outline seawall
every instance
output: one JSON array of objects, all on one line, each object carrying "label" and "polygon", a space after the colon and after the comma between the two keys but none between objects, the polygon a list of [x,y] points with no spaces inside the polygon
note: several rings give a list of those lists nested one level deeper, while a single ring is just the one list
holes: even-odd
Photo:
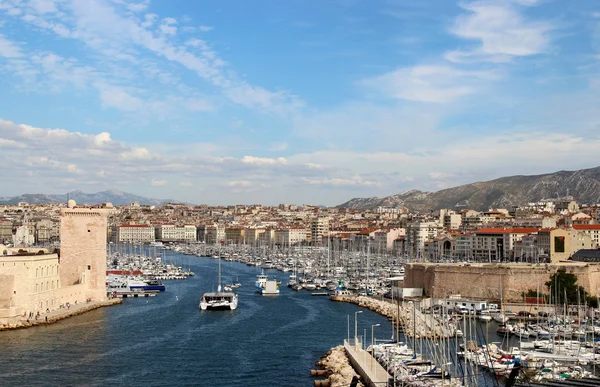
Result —
[{"label": "seawall", "polygon": [[86,303],[71,304],[69,308],[63,308],[55,310],[32,317],[26,316],[22,317],[19,321],[13,324],[4,325],[0,325],[0,331],[26,328],[54,323],[67,318],[85,313],[89,311],[103,307],[115,305],[122,303],[122,298],[116,298],[103,301],[98,301]]},{"label": "seawall", "polygon": [[539,288],[541,293],[548,293],[545,283],[549,280],[551,275],[561,270],[574,274],[578,277],[578,284],[583,287],[591,294],[597,294],[600,289],[600,264],[577,262],[561,262],[554,264],[492,264],[470,263],[443,264],[425,263],[415,263],[407,264],[405,268],[405,278],[401,286],[408,288],[423,288],[426,296],[436,298],[446,298],[454,294],[459,294],[464,298],[494,301],[500,301],[500,290],[504,302],[518,302],[523,300],[522,293]]}]

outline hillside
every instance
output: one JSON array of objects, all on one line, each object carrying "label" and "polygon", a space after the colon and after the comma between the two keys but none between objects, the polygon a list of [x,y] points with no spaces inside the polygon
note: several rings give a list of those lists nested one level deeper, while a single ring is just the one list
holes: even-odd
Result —
[{"label": "hillside", "polygon": [[454,208],[459,204],[463,207],[479,210],[486,210],[490,208],[509,208],[514,205],[519,205],[540,200],[546,198],[551,198],[568,194],[581,203],[600,203],[600,167],[573,171],[561,171],[547,174],[527,176],[521,175],[500,178],[490,181],[473,183],[433,192],[426,192],[414,190],[382,198],[355,198],[338,206],[342,208],[371,209],[381,206],[390,207],[405,207],[414,211],[421,211],[438,210],[444,208]]},{"label": "hillside", "polygon": [[52,195],[54,194],[24,194],[14,197],[9,198],[5,197],[0,199],[0,204],[15,205],[21,202],[26,202],[30,204],[40,204],[66,202],[67,198],[75,200],[79,204],[90,204],[92,205],[106,202],[110,202],[114,205],[125,205],[136,201],[143,205],[160,205],[166,202],[170,202],[173,200],[162,200],[149,198],[128,193],[116,190],[108,190],[100,192],[87,194],[81,191],[74,191],[64,194]]}]

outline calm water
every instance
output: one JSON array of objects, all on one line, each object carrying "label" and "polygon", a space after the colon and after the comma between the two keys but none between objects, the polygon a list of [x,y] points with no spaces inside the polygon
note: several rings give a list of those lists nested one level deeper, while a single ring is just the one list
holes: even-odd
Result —
[{"label": "calm water", "polygon": [[[313,297],[307,291],[295,292],[282,285],[279,297],[265,297],[255,292],[254,281],[260,269],[239,263],[222,262],[223,283],[238,279],[243,285],[238,290],[240,301],[237,311],[199,311],[198,306],[201,293],[216,290],[217,260],[184,256],[170,253],[169,259],[177,259],[180,265],[191,267],[197,276],[181,281],[166,281],[167,291],[151,298],[126,299],[122,305],[97,310],[48,326],[0,333],[0,386],[86,385],[91,386],[179,386],[186,385],[209,386],[311,386],[313,379],[308,375],[316,361],[332,347],[340,345],[348,333],[347,316],[350,315],[350,334],[354,336],[354,311],[363,310],[358,319],[359,335],[367,331],[367,343],[371,340],[371,325],[379,323],[375,330],[375,338],[391,339],[392,328],[387,319],[351,304],[331,302],[327,297]],[[285,285],[288,274],[269,270],[268,274],[277,276]]]}]

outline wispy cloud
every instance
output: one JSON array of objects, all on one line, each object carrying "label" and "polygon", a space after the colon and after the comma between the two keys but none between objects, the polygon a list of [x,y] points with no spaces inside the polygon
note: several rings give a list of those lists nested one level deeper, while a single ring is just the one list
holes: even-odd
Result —
[{"label": "wispy cloud", "polygon": [[[124,1],[96,0],[75,0],[68,2],[46,2],[39,0],[30,4],[16,3],[9,9],[18,9],[23,15],[22,20],[56,35],[61,38],[71,38],[82,42],[96,54],[88,58],[96,61],[97,65],[88,64],[88,67],[106,68],[108,62],[115,71],[118,79],[124,74],[135,75],[138,69],[146,63],[148,54],[153,55],[156,60],[179,65],[191,71],[217,89],[233,103],[262,112],[278,114],[289,114],[304,106],[304,102],[297,96],[285,90],[272,91],[242,79],[237,75],[232,66],[226,63],[205,41],[198,39],[189,40],[194,44],[183,45],[178,42],[178,20],[172,17],[159,18],[154,14],[145,14],[141,20],[137,15],[130,13],[146,10],[148,2],[129,3]],[[116,106],[110,102],[121,98],[126,99],[123,110],[128,111],[139,108],[140,104],[130,92],[128,98],[122,90],[116,97],[107,96],[104,88],[100,91],[100,98],[104,106]],[[0,36],[0,56],[15,58],[23,55],[18,46]],[[206,111],[208,105],[188,104],[194,111]],[[212,27],[201,25],[198,29],[203,32],[211,31]],[[166,74],[164,69],[153,72],[156,77]],[[179,89],[185,89],[184,84],[178,84]],[[106,81],[113,87],[118,87],[112,82]],[[30,57],[37,54],[29,52]],[[133,86],[131,82],[126,86]]]},{"label": "wispy cloud", "polygon": [[461,70],[447,66],[440,65],[436,66],[417,66],[406,68],[400,68],[394,71],[369,79],[363,80],[360,84],[380,91],[392,98],[423,102],[441,103],[454,101],[462,97],[477,92],[477,83],[484,79],[490,79],[494,77],[493,72]]},{"label": "wispy cloud", "polygon": [[509,62],[515,58],[534,55],[546,52],[550,46],[549,32],[555,28],[550,22],[529,20],[523,16],[519,5],[534,5],[538,1],[531,0],[503,1],[477,1],[461,4],[462,8],[469,13],[458,16],[450,31],[457,36],[469,40],[479,41],[479,45],[466,49],[448,51],[444,57],[453,62],[477,62],[481,61],[496,62]]},{"label": "wispy cloud", "polygon": [[13,42],[8,40],[0,33],[0,57],[11,58],[17,58],[23,55],[19,47]]}]

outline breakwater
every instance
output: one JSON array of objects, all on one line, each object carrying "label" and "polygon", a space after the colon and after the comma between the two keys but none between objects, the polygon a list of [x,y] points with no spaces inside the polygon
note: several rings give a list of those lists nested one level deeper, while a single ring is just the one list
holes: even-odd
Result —
[{"label": "breakwater", "polygon": [[[343,345],[341,345],[333,348],[316,363],[316,365],[322,368],[325,372],[324,376],[328,376],[329,386],[332,387],[345,387],[350,386],[353,378],[359,376],[351,365]],[[359,382],[359,386],[364,385]]]},{"label": "breakwater", "polygon": [[427,338],[437,339],[442,338],[452,337],[456,335],[456,327],[447,321],[443,321],[437,316],[423,314],[420,310],[412,301],[404,302],[400,304],[390,302],[366,296],[346,295],[340,295],[332,297],[333,301],[352,303],[375,312],[392,320],[394,324],[400,324],[406,337]]},{"label": "breakwater", "polygon": [[23,316],[21,320],[15,323],[6,325],[0,325],[0,331],[2,331],[27,328],[37,326],[51,324],[67,318],[83,314],[92,310],[122,303],[122,299],[119,298],[86,303],[74,304],[68,308],[62,308],[32,317],[27,316]]}]

